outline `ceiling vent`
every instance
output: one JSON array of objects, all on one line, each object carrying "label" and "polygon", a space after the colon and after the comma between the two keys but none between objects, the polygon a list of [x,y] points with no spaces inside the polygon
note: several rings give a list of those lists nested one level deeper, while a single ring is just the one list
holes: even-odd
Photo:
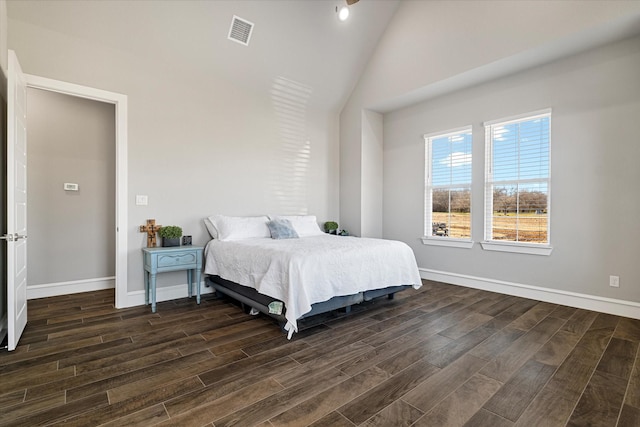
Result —
[{"label": "ceiling vent", "polygon": [[248,21],[238,17],[234,15],[232,21],[231,26],[229,32],[228,39],[242,44],[248,46],[251,36],[254,24]]}]

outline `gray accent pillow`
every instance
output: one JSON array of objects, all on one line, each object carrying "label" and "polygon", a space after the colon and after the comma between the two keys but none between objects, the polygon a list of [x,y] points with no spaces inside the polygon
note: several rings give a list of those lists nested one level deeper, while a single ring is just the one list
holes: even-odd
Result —
[{"label": "gray accent pillow", "polygon": [[291,222],[286,219],[275,219],[268,222],[267,225],[271,233],[272,239],[284,239],[299,238],[299,237]]}]

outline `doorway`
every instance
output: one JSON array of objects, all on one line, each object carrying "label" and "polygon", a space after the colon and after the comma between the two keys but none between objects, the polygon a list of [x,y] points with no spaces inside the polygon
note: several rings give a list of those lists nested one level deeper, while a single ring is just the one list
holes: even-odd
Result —
[{"label": "doorway", "polygon": [[[25,76],[28,88],[43,90],[85,99],[92,100],[114,105],[115,113],[115,204],[112,208],[115,212],[115,228],[113,232],[115,236],[115,304],[116,308],[129,307],[127,291],[127,241],[126,237],[127,223],[127,125],[127,96],[116,93],[27,74]],[[72,238],[82,238],[83,230],[79,230]]]},{"label": "doorway", "polygon": [[112,104],[29,87],[27,91],[28,141],[28,202],[27,221],[30,235],[27,253],[28,278],[26,295],[29,299],[83,292],[115,287],[115,145],[115,108]]}]

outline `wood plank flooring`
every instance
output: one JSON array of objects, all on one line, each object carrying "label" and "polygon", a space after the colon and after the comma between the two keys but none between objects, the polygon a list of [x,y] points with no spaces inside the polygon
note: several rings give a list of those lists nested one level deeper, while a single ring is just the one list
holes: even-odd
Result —
[{"label": "wood plank flooring", "polygon": [[113,308],[114,292],[109,290],[29,301],[29,322],[16,352],[0,351],[0,426],[9,426],[277,426],[595,426],[640,426],[640,321],[611,315],[439,283],[425,281],[422,289],[402,292],[393,300],[381,299],[354,307],[351,313],[335,312],[303,321],[304,329],[289,342],[274,321],[261,315],[251,316],[229,300],[205,294],[199,307],[192,298],[159,303],[155,315],[148,306],[118,310]]}]

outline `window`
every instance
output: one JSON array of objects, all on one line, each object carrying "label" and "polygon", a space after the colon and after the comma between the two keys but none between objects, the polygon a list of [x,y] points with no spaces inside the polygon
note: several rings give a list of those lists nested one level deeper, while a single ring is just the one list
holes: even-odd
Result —
[{"label": "window", "polygon": [[[549,255],[550,251],[549,199],[550,195],[550,132],[551,110],[547,110],[506,120],[485,123],[486,143],[485,222],[485,242],[483,248],[493,250],[502,250]],[[535,246],[548,248],[548,251],[536,251]],[[501,248],[490,243],[503,243]],[[530,248],[521,250],[514,248],[518,246]]]},{"label": "window", "polygon": [[425,135],[425,152],[426,156],[425,169],[425,230],[423,242],[427,244],[439,244],[433,241],[451,241],[455,239],[471,241],[471,191],[472,169],[472,137],[471,126],[461,129],[433,135]]}]

